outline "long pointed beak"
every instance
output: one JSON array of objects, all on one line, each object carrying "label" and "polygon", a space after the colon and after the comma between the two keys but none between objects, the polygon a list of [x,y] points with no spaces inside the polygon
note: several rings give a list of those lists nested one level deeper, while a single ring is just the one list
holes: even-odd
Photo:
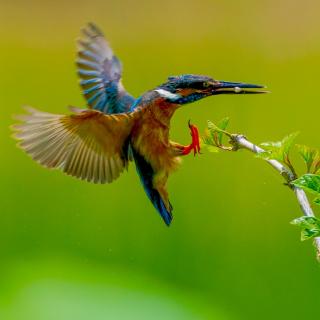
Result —
[{"label": "long pointed beak", "polygon": [[216,81],[213,86],[212,95],[223,94],[254,94],[267,93],[270,91],[262,90],[256,90],[266,88],[265,86],[252,84],[234,82],[220,81]]}]

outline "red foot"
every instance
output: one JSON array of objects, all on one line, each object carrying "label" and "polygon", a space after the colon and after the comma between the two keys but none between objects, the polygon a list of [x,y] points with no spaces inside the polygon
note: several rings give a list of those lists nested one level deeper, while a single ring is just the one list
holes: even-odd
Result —
[{"label": "red foot", "polygon": [[192,143],[189,145],[184,147],[183,151],[182,152],[183,156],[189,154],[193,149],[194,155],[202,153],[200,151],[200,141],[198,128],[190,123],[190,121],[189,119],[188,126],[189,126],[192,139]]}]

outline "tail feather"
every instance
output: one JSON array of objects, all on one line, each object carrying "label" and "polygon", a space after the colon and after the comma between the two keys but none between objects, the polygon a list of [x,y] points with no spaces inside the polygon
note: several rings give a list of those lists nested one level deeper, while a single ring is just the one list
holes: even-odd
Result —
[{"label": "tail feather", "polygon": [[171,203],[168,211],[163,200],[160,194],[153,186],[153,180],[154,172],[151,166],[138,152],[131,148],[132,150],[133,157],[135,161],[137,172],[140,178],[141,182],[148,197],[152,203],[155,208],[158,212],[167,226],[169,226],[173,218],[172,213],[172,209]]}]

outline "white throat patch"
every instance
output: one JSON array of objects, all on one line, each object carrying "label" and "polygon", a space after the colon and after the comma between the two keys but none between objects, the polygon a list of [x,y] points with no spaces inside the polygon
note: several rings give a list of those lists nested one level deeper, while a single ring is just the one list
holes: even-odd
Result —
[{"label": "white throat patch", "polygon": [[181,95],[172,93],[166,90],[162,89],[155,89],[157,90],[153,90],[155,91],[162,97],[168,99],[172,101],[179,100],[177,99],[181,98]]}]

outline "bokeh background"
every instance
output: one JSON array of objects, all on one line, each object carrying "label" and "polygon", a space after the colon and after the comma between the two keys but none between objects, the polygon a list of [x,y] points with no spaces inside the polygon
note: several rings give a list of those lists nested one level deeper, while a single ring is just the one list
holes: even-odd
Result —
[{"label": "bokeh background", "polygon": [[[185,73],[207,74],[222,80],[243,81],[268,85],[273,94],[258,96],[217,96],[186,106],[177,112],[172,123],[172,139],[188,144],[190,137],[186,122],[190,119],[204,130],[207,118],[216,121],[227,115],[231,118],[231,131],[244,133],[255,142],[280,139],[289,132],[301,131],[298,141],[319,148],[320,89],[320,5],[318,0],[220,1],[213,0],[111,1],[74,1],[0,0],[0,195],[0,320],[173,319],[307,319],[318,315],[320,272],[311,243],[300,243],[298,229],[288,224],[292,219],[301,215],[294,196],[272,169],[246,152],[212,154],[206,151],[199,157],[186,157],[180,170],[171,177],[169,187],[175,218],[170,228],[166,228],[145,196],[132,164],[128,173],[111,185],[93,185],[42,168],[16,147],[9,130],[13,114],[21,113],[21,107],[27,104],[49,112],[64,113],[67,105],[85,106],[79,90],[74,62],[75,42],[80,28],[89,21],[97,23],[104,31],[124,65],[124,85],[136,96],[165,81],[167,76]],[[297,167],[302,170],[302,163],[297,159]]]}]

